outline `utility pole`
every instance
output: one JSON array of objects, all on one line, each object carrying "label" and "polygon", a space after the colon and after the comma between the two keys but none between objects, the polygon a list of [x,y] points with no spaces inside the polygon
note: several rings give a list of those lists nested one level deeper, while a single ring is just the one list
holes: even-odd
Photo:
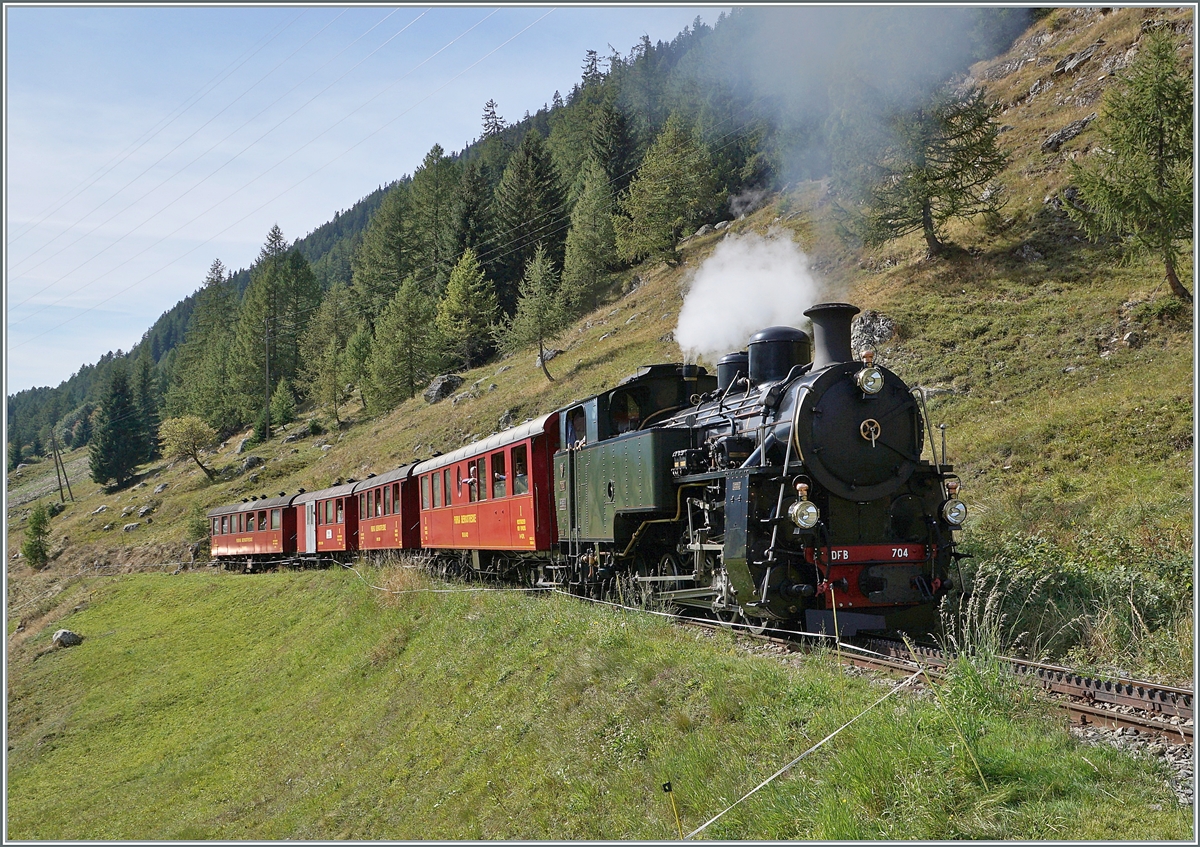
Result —
[{"label": "utility pole", "polygon": [[59,462],[55,436],[52,425],[50,437],[50,444],[52,451],[52,457],[54,464],[60,497],[60,502],[65,503],[65,497],[63,494],[63,487],[62,478],[59,472]]},{"label": "utility pole", "polygon": [[264,441],[270,440],[270,398],[269,355],[269,321],[270,317],[268,314],[264,319],[265,368],[265,418]]},{"label": "utility pole", "polygon": [[51,437],[51,444],[56,466],[56,475],[58,471],[61,466],[61,479],[59,484],[60,498],[65,504],[65,499],[62,498],[62,482],[66,483],[67,492],[74,503],[73,491],[70,486],[65,466],[57,447],[56,439],[52,430]]}]

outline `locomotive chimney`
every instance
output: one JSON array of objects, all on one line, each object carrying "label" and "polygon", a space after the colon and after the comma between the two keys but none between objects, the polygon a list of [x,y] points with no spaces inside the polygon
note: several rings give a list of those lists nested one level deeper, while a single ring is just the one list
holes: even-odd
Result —
[{"label": "locomotive chimney", "polygon": [[859,307],[844,303],[825,303],[816,305],[805,311],[804,315],[810,318],[813,324],[814,353],[812,370],[815,371],[835,363],[853,361],[851,342],[851,320],[860,311]]}]

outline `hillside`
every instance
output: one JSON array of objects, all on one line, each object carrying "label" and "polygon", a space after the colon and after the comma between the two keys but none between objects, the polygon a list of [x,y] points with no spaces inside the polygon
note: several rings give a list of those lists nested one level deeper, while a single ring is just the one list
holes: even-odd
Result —
[{"label": "hillside", "polygon": [[[1178,675],[1189,675],[1191,626],[1175,613],[1191,591],[1192,417],[1192,309],[1165,294],[1160,268],[1148,259],[1125,261],[1112,245],[1090,245],[1060,211],[1054,200],[1066,185],[1065,164],[1093,149],[1089,128],[1051,153],[1040,149],[1046,136],[1098,107],[1107,77],[1127,56],[1152,10],[1128,10],[1112,14],[1066,9],[1038,22],[1005,55],[971,69],[1005,107],[1003,141],[1013,163],[1001,177],[1010,196],[1001,230],[990,232],[978,221],[957,223],[948,234],[956,249],[932,260],[917,235],[876,250],[855,249],[837,239],[825,182],[801,183],[728,228],[682,241],[676,263],[635,268],[615,281],[608,300],[553,343],[563,351],[549,363],[555,381],[547,383],[528,352],[469,371],[459,397],[431,406],[418,396],[384,417],[367,419],[352,401],[345,430],[284,442],[307,424],[303,420],[252,451],[267,463],[246,473],[235,450],[243,436],[232,437],[211,457],[224,476],[212,485],[189,463],[149,465],[134,488],[108,495],[77,473],[71,479],[77,501],[53,522],[53,542],[62,550],[51,569],[35,575],[14,563],[10,611],[60,574],[87,564],[179,559],[186,547],[188,520],[209,507],[256,493],[317,489],[448,450],[611,385],[643,364],[682,358],[672,335],[690,277],[718,244],[747,232],[779,232],[801,244],[828,296],[882,312],[895,321],[896,337],[878,347],[882,360],[908,381],[928,388],[932,420],[946,423],[949,456],[962,475],[972,513],[965,539],[977,558],[1027,573],[1066,572],[1081,603],[1113,588],[1102,575],[1118,566],[1149,575],[1124,590],[1146,591],[1144,612],[1173,623],[1143,646],[1149,655],[1132,659]],[[55,479],[49,463],[40,463],[9,479],[10,526],[19,527],[31,499],[46,494]],[[1059,61],[1100,41],[1103,45],[1073,77],[1053,73]],[[1078,647],[1077,661],[1098,660],[1076,634],[1058,639],[1057,653]],[[14,531],[7,542],[10,562],[22,536]],[[1185,12],[1166,16],[1190,33]],[[78,468],[82,450],[66,457]],[[149,505],[149,521],[135,515]]]}]

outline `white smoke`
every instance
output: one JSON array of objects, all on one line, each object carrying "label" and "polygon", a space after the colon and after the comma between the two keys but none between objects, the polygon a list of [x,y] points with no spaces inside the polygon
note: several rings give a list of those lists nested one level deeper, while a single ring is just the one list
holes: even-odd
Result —
[{"label": "white smoke", "polygon": [[726,353],[744,349],[750,336],[769,326],[785,325],[800,328],[806,321],[803,311],[821,300],[823,286],[808,272],[808,259],[785,231],[774,229],[765,238],[755,233],[726,237],[695,273],[681,309],[675,337],[688,363],[702,358],[712,366]]}]

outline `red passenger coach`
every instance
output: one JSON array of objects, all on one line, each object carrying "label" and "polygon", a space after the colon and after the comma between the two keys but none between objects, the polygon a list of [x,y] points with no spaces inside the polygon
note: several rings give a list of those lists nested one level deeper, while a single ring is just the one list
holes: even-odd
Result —
[{"label": "red passenger coach", "polygon": [[415,465],[410,464],[399,469],[366,479],[356,484],[353,489],[358,499],[359,531],[359,550],[420,549],[420,532],[417,481],[409,476]]},{"label": "red passenger coach", "polygon": [[343,485],[297,495],[293,501],[293,511],[296,517],[297,537],[297,553],[310,556],[323,553],[352,552],[358,550],[358,500],[352,493],[356,483],[348,483]]},{"label": "red passenger coach", "polygon": [[290,506],[296,495],[285,495],[280,497],[252,500],[233,505],[218,507],[208,512],[211,552],[214,557],[243,557],[250,558],[295,553],[297,538],[295,512]]},{"label": "red passenger coach", "polygon": [[558,448],[557,412],[419,464],[416,474],[420,489],[420,541],[424,549],[496,550],[526,552],[549,551],[556,540],[551,458]]}]

